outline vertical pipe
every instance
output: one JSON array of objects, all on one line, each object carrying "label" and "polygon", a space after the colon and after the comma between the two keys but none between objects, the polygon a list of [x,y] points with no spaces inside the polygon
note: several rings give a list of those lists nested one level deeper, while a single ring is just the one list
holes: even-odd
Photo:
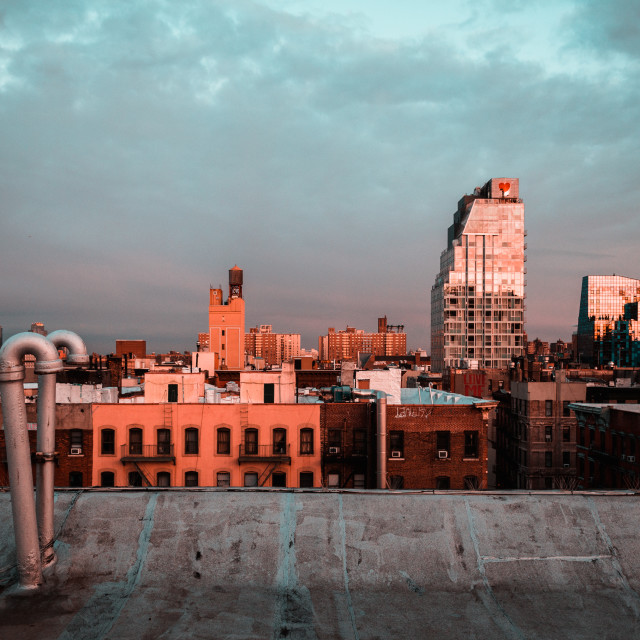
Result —
[{"label": "vertical pipe", "polygon": [[53,502],[54,490],[55,455],[55,433],[56,405],[55,401],[56,383],[56,374],[40,374],[38,384],[37,452],[36,483],[36,510],[43,567],[55,562],[55,553],[53,549],[54,533],[54,506]]},{"label": "vertical pipe", "polygon": [[16,549],[17,566],[20,586],[25,589],[36,589],[42,584],[42,574],[33,486],[29,440],[26,425],[27,420],[23,384],[23,378],[12,381],[4,381],[2,387],[2,410],[5,432],[7,458]]},{"label": "vertical pipe", "polygon": [[386,489],[387,463],[387,453],[386,434],[387,430],[386,417],[387,400],[385,396],[377,399],[377,449],[378,453],[377,460],[377,489]]}]

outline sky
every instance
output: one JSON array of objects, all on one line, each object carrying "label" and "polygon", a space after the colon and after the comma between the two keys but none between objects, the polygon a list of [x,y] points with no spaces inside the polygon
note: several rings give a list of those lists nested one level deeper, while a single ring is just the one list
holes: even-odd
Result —
[{"label": "sky", "polygon": [[301,332],[303,347],[313,348],[329,327],[376,330],[379,315],[405,327],[409,348],[429,348],[430,295],[458,199],[493,177],[518,177],[525,210],[528,249],[526,329],[530,339],[569,340],[577,322],[582,275],[613,273],[640,278],[640,162],[640,4],[635,0],[451,0],[445,3],[420,0],[294,0],[66,1],[6,0],[0,6],[0,322],[6,338],[40,320],[50,330],[65,328],[81,334],[90,351],[112,352],[117,338],[146,339],[148,351],[194,350],[198,332],[207,331],[209,285],[227,287],[229,268],[243,267],[247,327],[270,323],[277,332]]}]

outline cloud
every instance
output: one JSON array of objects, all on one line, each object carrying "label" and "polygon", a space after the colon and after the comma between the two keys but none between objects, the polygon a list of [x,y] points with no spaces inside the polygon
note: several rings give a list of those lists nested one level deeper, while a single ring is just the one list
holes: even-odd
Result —
[{"label": "cloud", "polygon": [[[552,39],[543,29],[522,37],[514,26],[537,11],[527,4],[513,5],[497,25],[481,4],[457,18],[456,29],[440,29],[433,14],[425,31],[404,39],[366,30],[366,14],[327,9],[328,14],[293,13],[257,2],[78,2],[56,6],[36,1],[6,4],[0,22],[0,193],[3,220],[0,324],[10,331],[27,328],[33,320],[81,323],[105,352],[125,333],[147,338],[151,349],[188,348],[206,325],[208,285],[226,281],[227,269],[236,263],[245,269],[248,326],[270,322],[276,331],[300,330],[308,347],[330,326],[374,329],[379,314],[406,325],[411,346],[427,346],[429,329],[428,299],[457,199],[493,176],[518,176],[526,205],[529,248],[529,323],[548,326],[548,292],[563,299],[575,292],[598,251],[600,268],[628,272],[640,230],[632,214],[637,200],[637,69],[632,62],[632,43],[614,45],[616,30],[625,24],[616,6],[604,20],[605,4],[562,5],[547,17],[555,36],[563,12],[575,11],[575,24],[556,45],[569,59],[579,45],[583,59],[593,62],[592,73],[580,75],[571,64],[562,70],[533,44]],[[602,58],[612,49],[629,60],[609,76],[603,70]],[[556,332],[566,338],[575,319],[568,311],[556,314]],[[565,249],[585,255],[577,261]]]}]

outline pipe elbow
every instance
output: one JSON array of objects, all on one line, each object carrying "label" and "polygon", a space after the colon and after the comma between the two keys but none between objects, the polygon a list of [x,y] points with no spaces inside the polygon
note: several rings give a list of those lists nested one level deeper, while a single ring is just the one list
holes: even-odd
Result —
[{"label": "pipe elbow", "polygon": [[81,337],[74,332],[67,330],[57,330],[48,334],[47,338],[58,348],[63,347],[67,348],[68,352],[66,359],[68,365],[82,366],[89,364],[89,358],[85,344]]},{"label": "pipe elbow", "polygon": [[63,364],[59,358],[57,349],[53,343],[42,335],[30,332],[21,332],[8,339],[0,349],[0,382],[5,382],[24,379],[24,366],[21,361],[26,354],[35,355],[36,359],[34,370],[36,374],[54,373],[63,370]]}]

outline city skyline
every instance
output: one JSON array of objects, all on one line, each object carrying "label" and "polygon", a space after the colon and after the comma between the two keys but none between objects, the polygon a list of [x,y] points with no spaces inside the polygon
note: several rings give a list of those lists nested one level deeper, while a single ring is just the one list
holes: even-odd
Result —
[{"label": "city skyline", "polygon": [[2,213],[0,319],[5,338],[41,320],[49,330],[69,328],[84,336],[90,350],[113,352],[116,338],[143,338],[152,351],[195,349],[196,333],[207,330],[207,288],[225,284],[227,270],[236,263],[245,271],[246,327],[270,323],[276,332],[300,332],[303,347],[312,348],[329,327],[374,330],[379,315],[406,326],[408,348],[429,348],[430,293],[456,200],[494,176],[517,176],[527,209],[528,257],[526,329],[529,339],[569,340],[577,324],[582,276],[595,274],[637,277],[640,222],[633,214],[638,199],[637,154],[638,41],[632,30],[640,9],[634,3],[564,2],[517,7],[505,2],[453,2],[437,9],[413,2],[395,2],[392,12],[380,2],[242,2],[118,5],[83,1],[54,7],[31,1],[3,7],[0,25],[0,204]]}]

